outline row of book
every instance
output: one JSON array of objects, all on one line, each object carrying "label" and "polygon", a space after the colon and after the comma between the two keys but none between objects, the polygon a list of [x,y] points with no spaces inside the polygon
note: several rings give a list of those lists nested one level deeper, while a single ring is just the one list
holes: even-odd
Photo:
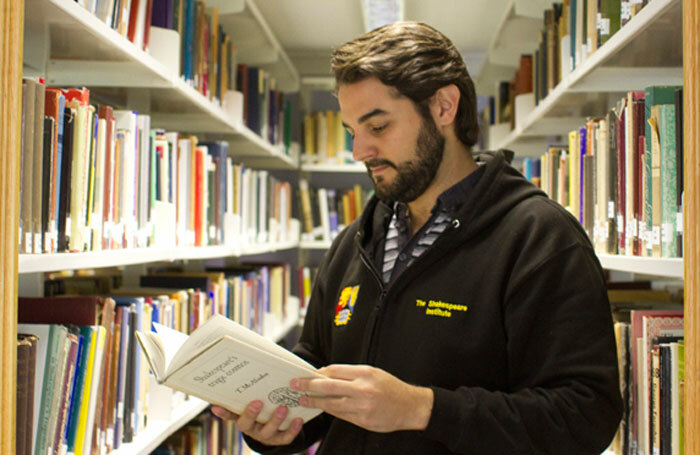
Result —
[{"label": "row of book", "polygon": [[621,455],[642,454],[677,455],[683,453],[683,389],[685,379],[683,329],[683,310],[632,310],[629,321],[615,322],[615,333],[617,344],[621,392],[625,404],[623,418],[611,447],[614,453]]},{"label": "row of book", "polygon": [[[222,420],[207,410],[198,416],[163,442],[151,455],[217,455],[221,454],[232,455],[256,455],[254,451],[247,446],[241,432],[236,429],[232,420]],[[299,453],[299,455],[314,455],[318,447],[317,443],[311,448]]]},{"label": "row of book", "polygon": [[358,184],[347,190],[324,188],[312,188],[306,179],[300,179],[299,186],[299,193],[302,222],[302,230],[301,239],[305,241],[322,240],[327,242],[333,240],[337,234],[361,215],[363,208],[373,192],[364,189]]},{"label": "row of book", "polygon": [[538,48],[531,54],[521,56],[516,73],[511,80],[498,82],[496,96],[490,98],[485,120],[490,124],[510,123],[512,129],[515,122],[515,97],[522,94],[533,93],[536,105],[543,99],[571,72],[581,65],[601,46],[606,42],[647,4],[648,0],[566,0],[562,2],[553,3],[551,7],[543,12],[544,27],[540,35]]},{"label": "row of book", "polygon": [[682,257],[683,134],[682,127],[682,88],[674,86],[652,86],[641,92],[630,92],[623,98],[602,118],[591,118],[585,125],[569,134],[569,144],[565,146],[552,146],[539,160],[540,176],[536,175],[538,168],[530,159],[525,161],[525,174],[539,178],[541,186],[550,197],[569,209],[580,221],[592,239],[597,252],[601,253],[659,257]]},{"label": "row of book", "polygon": [[150,128],[150,116],[105,105],[90,105],[90,92],[86,89],[62,89],[47,87],[40,81],[26,79],[23,84],[22,139],[20,198],[20,253],[45,253],[156,246],[199,246],[273,241],[291,239],[291,186],[274,178],[266,171],[254,171],[234,162],[228,155],[228,142],[199,142],[196,137]]},{"label": "row of book", "polygon": [[[274,334],[284,322],[298,317],[299,307],[289,298],[291,277],[289,265],[253,265],[233,270],[197,274],[185,273],[153,273],[140,277],[140,287],[114,289],[108,293],[113,297],[81,296],[65,296],[19,299],[18,349],[17,436],[18,454],[106,453],[132,440],[152,420],[164,420],[162,407],[171,408],[174,404],[162,402],[163,394],[154,383],[135,337],[135,331],[150,332],[152,321],[189,334],[214,314],[222,314],[260,333]],[[182,401],[182,396],[174,395],[168,399]]]},{"label": "row of book", "polygon": [[302,158],[305,163],[322,163],[343,164],[352,162],[352,137],[343,125],[340,112],[328,110],[324,112],[315,112],[304,116],[304,151]]},{"label": "row of book", "polygon": [[235,47],[230,37],[223,31],[219,21],[218,8],[212,8],[209,15],[204,2],[192,0],[78,0],[79,4],[84,7],[139,48],[148,51],[152,26],[178,31],[180,60],[181,65],[179,74],[202,94],[220,104],[226,91],[235,89],[236,65]]}]

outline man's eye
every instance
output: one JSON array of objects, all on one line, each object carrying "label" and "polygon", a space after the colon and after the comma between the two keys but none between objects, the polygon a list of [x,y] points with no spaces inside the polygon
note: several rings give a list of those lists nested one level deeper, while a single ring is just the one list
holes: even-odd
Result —
[{"label": "man's eye", "polygon": [[370,127],[371,131],[374,133],[379,133],[385,129],[387,125],[385,124],[384,124],[380,126],[374,126]]}]

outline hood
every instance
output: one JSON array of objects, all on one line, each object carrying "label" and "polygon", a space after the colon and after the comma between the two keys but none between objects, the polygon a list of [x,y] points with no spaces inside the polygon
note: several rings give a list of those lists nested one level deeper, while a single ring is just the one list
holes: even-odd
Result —
[{"label": "hood", "polygon": [[[479,233],[504,217],[506,213],[522,201],[528,198],[538,196],[547,197],[545,193],[523,177],[524,176],[509,164],[514,152],[507,150],[475,152],[475,161],[485,168],[479,181],[458,211],[456,218],[459,222],[460,228],[459,234],[452,237],[454,241],[461,242]],[[373,196],[368,203],[367,208],[363,213],[360,222],[360,232],[359,236],[362,243],[367,246],[365,239],[372,239],[372,243],[381,240],[392,214],[392,208],[389,204]]]}]

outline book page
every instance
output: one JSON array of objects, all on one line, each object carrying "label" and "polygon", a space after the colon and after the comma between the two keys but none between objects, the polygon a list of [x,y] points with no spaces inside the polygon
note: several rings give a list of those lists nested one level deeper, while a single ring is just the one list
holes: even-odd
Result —
[{"label": "book page", "polygon": [[178,353],[186,343],[190,337],[183,333],[155,322],[154,321],[153,326],[161,343],[160,343],[164,356],[165,361],[163,370],[160,370],[164,373],[169,367]]},{"label": "book page", "polygon": [[308,369],[315,370],[313,366],[289,351],[270,340],[221,315],[215,315],[209,319],[201,326],[193,332],[175,355],[177,357],[172,364],[167,363],[169,372],[180,367],[185,362],[206,346],[226,335],[247,344],[271,353],[292,363]]},{"label": "book page", "polygon": [[167,365],[165,351],[163,344],[158,335],[152,332],[143,332],[137,331],[135,335],[141,346],[145,354],[145,356],[154,375],[159,383],[162,382]]},{"label": "book page", "polygon": [[261,350],[228,336],[225,336],[207,347],[188,362],[168,376],[165,383],[172,387],[226,408],[239,415],[248,403],[254,400],[261,400],[264,406],[259,416],[259,422],[266,422],[279,404],[287,405],[290,412],[280,428],[285,430],[294,418],[301,417],[306,421],[320,414],[320,410],[301,407],[298,401],[303,394],[289,388],[290,379],[301,377],[324,377],[312,369],[289,362],[266,351]]}]

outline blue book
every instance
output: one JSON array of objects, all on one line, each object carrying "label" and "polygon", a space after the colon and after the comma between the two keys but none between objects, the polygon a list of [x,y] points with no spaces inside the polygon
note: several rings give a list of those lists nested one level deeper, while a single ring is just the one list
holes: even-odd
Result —
[{"label": "blue book", "polygon": [[71,397],[66,418],[66,424],[63,436],[62,437],[61,445],[67,447],[71,428],[71,424],[76,403],[80,401],[80,398],[77,394],[81,370],[85,370],[85,366],[83,354],[85,351],[84,347],[85,343],[85,338],[78,330],[75,334],[78,339],[78,349],[76,359],[75,373],[73,376],[70,395]]},{"label": "blue book", "polygon": [[331,239],[334,239],[338,232],[338,213],[337,208],[336,189],[327,189],[326,192],[328,202],[329,220],[329,225],[330,229]]},{"label": "blue book", "polygon": [[83,340],[82,345],[82,351],[80,355],[78,364],[79,368],[77,371],[79,372],[77,382],[74,393],[75,400],[72,400],[71,407],[69,411],[71,415],[67,431],[67,447],[69,453],[75,453],[75,447],[80,415],[80,402],[84,396],[88,362],[93,338],[93,333],[97,328],[90,326],[80,326],[80,334]]}]

